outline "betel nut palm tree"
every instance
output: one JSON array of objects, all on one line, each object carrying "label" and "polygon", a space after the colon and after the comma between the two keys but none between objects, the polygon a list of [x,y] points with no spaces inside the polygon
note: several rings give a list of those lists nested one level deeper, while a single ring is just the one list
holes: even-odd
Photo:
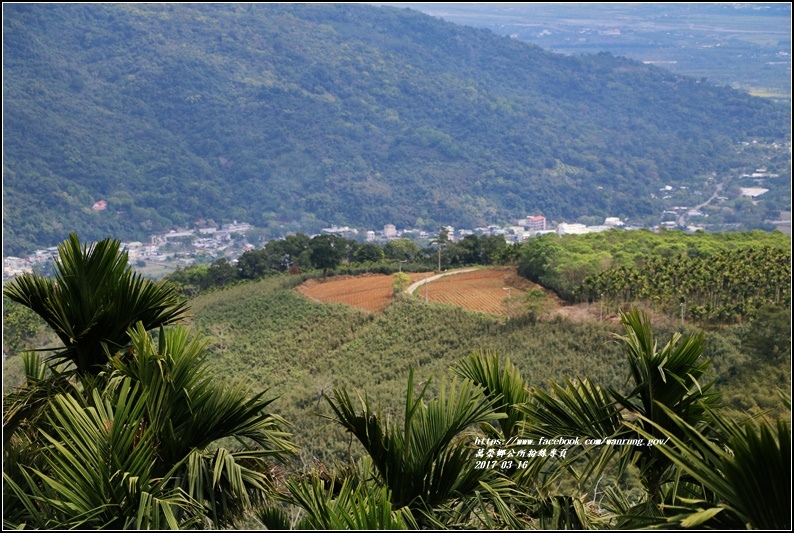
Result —
[{"label": "betel nut palm tree", "polygon": [[630,390],[626,394],[600,387],[589,379],[573,380],[566,378],[564,384],[551,383],[549,392],[536,387],[531,391],[532,401],[518,408],[526,413],[525,431],[528,436],[551,438],[576,436],[590,445],[583,445],[568,455],[570,465],[577,462],[576,475],[580,482],[601,474],[613,458],[618,458],[621,472],[631,463],[638,467],[646,497],[631,513],[643,514],[657,508],[665,501],[668,490],[676,481],[678,473],[673,463],[660,450],[658,446],[610,445],[616,442],[639,442],[645,438],[638,430],[643,429],[651,434],[653,439],[664,439],[661,429],[676,431],[676,425],[668,414],[672,411],[700,430],[706,429],[708,422],[707,409],[718,407],[718,397],[709,390],[714,383],[702,383],[710,363],[701,357],[704,345],[702,333],[683,337],[677,332],[660,350],[647,317],[644,313],[634,310],[620,315],[627,334],[617,337],[622,344],[628,365]]},{"label": "betel nut palm tree", "polygon": [[[480,385],[486,395],[497,400],[496,411],[507,414],[496,425],[481,425],[485,433],[506,440],[513,436],[532,438],[578,437],[602,444],[573,446],[565,462],[556,462],[557,470],[549,470],[541,461],[511,476],[520,488],[531,491],[526,482],[539,487],[537,474],[566,470],[583,484],[590,477],[600,477],[613,458],[618,459],[618,473],[631,463],[637,467],[645,492],[639,501],[632,501],[615,487],[605,489],[606,501],[595,517],[581,506],[582,499],[540,498],[541,505],[531,510],[543,529],[546,504],[557,504],[560,517],[566,511],[571,518],[565,526],[577,528],[608,525],[619,528],[660,527],[758,528],[790,529],[791,446],[790,425],[785,421],[770,422],[751,419],[739,424],[719,412],[720,402],[705,377],[710,362],[702,358],[704,344],[703,333],[683,337],[677,333],[660,350],[646,314],[635,310],[620,315],[626,334],[617,336],[627,357],[630,388],[626,394],[600,387],[588,379],[566,380],[563,385],[551,382],[549,391],[528,387],[508,359],[502,363],[495,353],[474,353],[454,367],[455,373]],[[643,442],[647,445],[614,446],[608,442]],[[789,409],[791,398],[783,397]],[[559,520],[548,527],[560,527]]]},{"label": "betel nut palm tree", "polygon": [[89,246],[82,244],[76,234],[70,233],[69,238],[58,246],[59,255],[55,262],[54,279],[27,272],[9,282],[3,291],[4,296],[29,308],[39,315],[60,339],[62,346],[49,350],[51,354],[46,360],[49,376],[29,377],[27,386],[17,389],[4,397],[4,444],[23,420],[36,417],[40,408],[55,391],[62,391],[72,377],[90,380],[107,368],[110,356],[116,354],[129,343],[128,330],[140,321],[147,330],[174,323],[186,317],[188,306],[173,287],[165,283],[155,283],[132,271],[128,263],[128,255],[120,249],[120,241],[108,238]]},{"label": "betel nut palm tree", "polygon": [[[230,525],[249,508],[270,495],[271,468],[264,461],[270,457],[280,458],[294,450],[283,420],[264,411],[271,401],[243,386],[223,384],[210,375],[204,362],[205,344],[182,327],[162,328],[186,316],[187,306],[168,285],[153,283],[131,272],[118,241],[107,239],[86,248],[74,234],[60,246],[54,281],[30,274],[14,281],[4,292],[6,296],[35,310],[56,332],[63,343],[45,363],[35,354],[25,356],[27,383],[4,397],[4,525],[46,528],[148,528],[221,527]],[[159,341],[155,344],[147,330],[160,327]],[[230,449],[230,438],[238,443]]]},{"label": "betel nut palm tree", "polygon": [[147,330],[177,322],[186,316],[188,305],[169,284],[153,282],[132,271],[128,264],[128,255],[120,250],[120,241],[108,238],[89,246],[81,244],[76,234],[70,233],[69,238],[58,246],[59,255],[55,262],[55,274],[53,279],[29,273],[17,277],[4,288],[4,296],[33,310],[52,328],[64,346],[55,350],[49,362],[71,362],[77,374],[99,374],[108,362],[108,353],[115,353],[129,342],[128,329],[140,321]]},{"label": "betel nut palm tree", "polygon": [[[181,325],[161,331],[156,343],[140,323],[130,331],[131,345],[128,359],[114,358],[103,384],[87,390],[76,386],[51,397],[43,416],[47,422],[38,425],[35,432],[19,432],[6,451],[4,509],[5,525],[14,528],[24,525],[48,529],[148,529],[233,526],[248,510],[272,498],[274,473],[267,460],[281,458],[295,450],[289,434],[282,429],[287,425],[280,417],[265,412],[272,399],[264,399],[265,391],[254,394],[248,387],[220,383],[210,372],[204,360],[206,341],[190,335]],[[16,460],[27,455],[28,460],[23,465]],[[29,447],[36,446],[37,455],[30,454]]]},{"label": "betel nut palm tree", "polygon": [[414,388],[414,372],[410,369],[404,415],[400,420],[391,419],[372,407],[367,398],[360,398],[360,411],[344,388],[336,389],[328,402],[335,415],[333,419],[354,436],[363,446],[369,457],[369,472],[362,473],[365,479],[374,480],[375,486],[385,488],[393,510],[405,511],[408,523],[414,522],[420,527],[469,527],[473,524],[494,527],[492,520],[511,528],[520,527],[520,523],[511,511],[508,502],[519,495],[512,482],[491,470],[474,468],[473,452],[465,432],[472,426],[497,420],[505,416],[494,410],[495,401],[482,395],[481,389],[469,380],[441,383],[437,397],[425,402],[429,379],[424,383],[417,394]]}]

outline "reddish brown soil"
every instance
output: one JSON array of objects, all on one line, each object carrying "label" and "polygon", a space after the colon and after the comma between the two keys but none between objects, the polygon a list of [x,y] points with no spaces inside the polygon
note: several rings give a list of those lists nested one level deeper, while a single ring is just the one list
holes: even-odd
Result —
[{"label": "reddish brown soil", "polygon": [[[298,292],[313,300],[324,303],[329,302],[347,304],[371,312],[377,312],[382,311],[393,297],[392,275],[365,274],[360,276],[335,276],[325,280],[313,279],[307,281],[296,288]],[[425,277],[429,273],[407,273],[412,281],[416,281]]]},{"label": "reddish brown soil", "polygon": [[[497,316],[506,317],[508,291],[503,289],[510,286],[511,316],[515,317],[525,312],[524,295],[528,289],[541,289],[546,293],[548,301],[547,307],[538,313],[539,318],[549,319],[559,316],[575,322],[600,321],[618,322],[619,318],[614,309],[605,308],[602,319],[600,303],[586,304],[569,304],[560,300],[555,293],[519,276],[515,267],[506,267],[479,270],[450,275],[426,284],[429,301],[459,306],[469,310],[483,312]],[[365,274],[360,276],[335,276],[326,280],[316,279],[309,280],[296,288],[298,292],[315,301],[347,304],[371,312],[381,312],[394,297],[391,275]],[[434,273],[408,273],[412,282],[420,281]],[[425,298],[425,285],[421,285],[414,293],[417,297]],[[651,313],[658,322],[664,318]]]}]

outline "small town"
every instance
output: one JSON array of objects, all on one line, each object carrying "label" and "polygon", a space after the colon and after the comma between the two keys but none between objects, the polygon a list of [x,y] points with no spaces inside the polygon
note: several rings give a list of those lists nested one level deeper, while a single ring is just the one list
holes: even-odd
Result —
[{"label": "small town", "polygon": [[[127,252],[130,266],[147,277],[159,279],[178,268],[184,268],[197,263],[208,263],[223,257],[233,264],[244,252],[262,247],[269,242],[259,237],[260,230],[249,223],[235,221],[218,226],[198,223],[194,229],[179,229],[151,235],[149,242],[122,242],[122,248]],[[580,223],[550,222],[542,215],[530,215],[522,219],[514,220],[512,225],[491,225],[472,229],[444,226],[451,241],[462,239],[468,235],[489,236],[503,236],[508,244],[520,243],[532,237],[552,233],[563,235],[594,233],[613,229],[638,230],[644,226],[627,224],[618,217],[607,217],[599,225],[587,225]],[[328,234],[367,243],[384,243],[394,239],[407,238],[425,247],[436,234],[424,229],[398,229],[394,224],[385,224],[382,230],[359,230],[355,228],[333,226],[321,229],[320,234]],[[57,246],[39,249],[25,257],[4,257],[3,262],[3,281],[8,280],[26,272],[46,273],[50,271],[52,258],[57,255]],[[689,233],[707,230],[706,224],[683,224],[685,219],[701,219],[708,216],[697,208],[674,207],[663,212],[662,217],[673,218],[648,229],[684,229]],[[774,222],[777,230],[791,235],[791,212],[783,212],[779,220]],[[765,190],[748,189],[741,192],[744,196],[753,197],[762,194]],[[94,208],[106,209],[101,201],[94,204]],[[668,192],[673,188],[668,186],[661,191]],[[716,201],[723,200],[715,194]]]},{"label": "small town", "polygon": [[[201,225],[192,230],[182,229],[152,235],[148,242],[123,242],[122,247],[128,254],[129,262],[135,269],[148,276],[158,278],[177,268],[189,266],[203,259],[210,261],[223,257],[233,263],[242,253],[267,244],[252,236],[257,228],[248,223],[235,221],[218,227]],[[445,226],[450,240],[455,241],[470,235],[503,235],[507,243],[520,243],[531,237],[555,232],[560,235],[598,232],[616,228],[631,230],[639,226],[628,226],[617,217],[607,217],[602,225],[589,226],[579,223],[560,223],[553,227],[544,216],[528,216],[508,226],[491,226],[468,229]],[[373,243],[383,243],[394,239],[407,238],[425,246],[434,235],[423,229],[398,229],[394,224],[385,224],[382,230],[372,230],[360,231],[354,228],[333,226],[322,229],[320,234],[330,234],[353,240]],[[57,253],[57,246],[35,251],[26,257],[5,257],[3,263],[3,280],[10,279],[24,272],[46,272],[47,265]]]}]

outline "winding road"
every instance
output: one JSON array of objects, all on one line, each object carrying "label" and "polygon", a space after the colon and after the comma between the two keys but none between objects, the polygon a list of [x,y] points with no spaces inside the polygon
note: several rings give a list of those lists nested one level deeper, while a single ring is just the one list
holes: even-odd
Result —
[{"label": "winding road", "polygon": [[687,213],[691,210],[698,210],[707,205],[711,202],[719,195],[727,181],[727,179],[717,185],[715,191],[709,199],[702,203],[697,205],[693,208],[688,209],[682,213],[679,217],[677,222],[679,227],[686,227],[686,219]]}]

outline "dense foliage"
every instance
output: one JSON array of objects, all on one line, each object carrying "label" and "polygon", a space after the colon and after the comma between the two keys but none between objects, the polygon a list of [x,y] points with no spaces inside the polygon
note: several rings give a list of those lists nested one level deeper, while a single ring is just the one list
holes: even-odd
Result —
[{"label": "dense foliage", "polygon": [[[659,213],[662,205],[650,195],[663,185],[703,188],[704,176],[746,172],[768,163],[756,150],[736,150],[738,142],[785,140],[789,126],[787,110],[772,103],[611,55],[563,57],[487,31],[460,27],[408,10],[363,5],[277,4],[14,4],[3,8],[4,115],[4,252],[14,255],[62,240],[69,229],[92,241],[109,235],[144,241],[153,232],[206,219],[247,221],[277,236],[294,230],[316,231],[328,223],[376,228],[388,223],[431,228],[440,223],[469,227],[541,213],[550,218],[590,216],[642,217]],[[106,210],[91,210],[100,198],[107,201]]]},{"label": "dense foliage", "polygon": [[[85,248],[74,234],[59,247],[57,282],[30,274],[4,287],[4,295],[36,312],[59,336],[63,344],[45,361],[33,352],[24,353],[25,381],[3,396],[3,528],[72,529],[149,529],[228,526],[240,519],[253,503],[262,502],[273,479],[267,459],[281,457],[295,450],[281,418],[264,412],[273,399],[265,399],[266,390],[253,391],[250,385],[220,383],[206,365],[206,342],[179,325],[166,330],[162,326],[185,317],[186,302],[177,300],[171,287],[138,278],[127,264],[127,255],[119,250],[119,241],[107,239]],[[160,329],[156,343],[146,327]]]},{"label": "dense foliage", "polygon": [[[303,447],[302,458],[309,463],[314,458],[330,461],[347,457],[348,444],[343,435],[306,413],[329,413],[321,398],[339,385],[366,390],[373,402],[380,403],[385,411],[398,409],[409,367],[414,367],[418,382],[432,374],[442,377],[450,366],[474,349],[492,349],[508,355],[533,385],[541,385],[552,379],[561,380],[563,375],[591,377],[620,391],[625,385],[625,370],[610,334],[616,331],[610,322],[578,324],[566,321],[533,320],[530,315],[502,324],[494,317],[440,304],[426,304],[412,298],[397,298],[382,314],[370,315],[349,306],[311,302],[289,288],[302,279],[298,276],[270,278],[202,295],[192,300],[195,327],[212,337],[210,362],[222,375],[243,377],[273,387],[273,392],[281,395],[281,414],[294,423],[296,441]],[[731,409],[759,411],[777,406],[776,388],[787,389],[791,375],[784,367],[788,359],[783,352],[772,362],[755,331],[764,325],[754,322],[706,334],[705,354],[711,359],[713,372],[721,378],[717,387],[728,395]],[[775,328],[774,342],[781,347],[791,339],[783,317]],[[660,334],[670,334],[669,328],[660,328]]]},{"label": "dense foliage", "polygon": [[[790,528],[790,399],[783,410],[775,391],[790,389],[790,351],[785,351],[785,315],[764,307],[758,315],[767,323],[731,327],[720,333],[652,327],[648,316],[636,310],[621,314],[622,335],[617,324],[542,321],[532,314],[509,322],[401,295],[380,315],[370,315],[347,306],[315,304],[291,289],[303,276],[282,275],[210,292],[192,300],[193,326],[212,335],[209,339],[176,325],[152,335],[140,320],[126,329],[126,339],[110,343],[87,336],[65,340],[88,352],[101,345],[106,359],[86,372],[74,365],[23,354],[25,382],[4,396],[4,527],[120,529],[251,527],[255,521],[272,529],[462,528],[557,529],[672,527]],[[75,236],[60,247],[60,259],[83,284],[83,292],[55,291],[50,307],[74,313],[101,299],[115,284],[140,297],[148,291],[111,275],[127,259],[112,240],[84,249]],[[785,416],[774,422],[760,416],[749,418],[737,407],[759,410],[769,406]],[[111,308],[119,324],[137,320],[139,308]],[[765,380],[762,392],[737,387],[735,377]],[[171,295],[165,292],[147,302],[152,311],[169,305]],[[272,463],[297,451],[295,443],[302,447],[283,470]],[[737,394],[757,404],[738,406],[730,397]],[[284,417],[270,413],[275,392]],[[539,439],[568,439],[552,449]],[[295,437],[285,432],[285,419],[294,422]],[[356,399],[351,388],[367,391]]]},{"label": "dense foliage", "polygon": [[680,256],[669,258],[651,257],[638,266],[611,268],[584,280],[578,293],[589,301],[597,300],[602,294],[613,305],[624,305],[637,301],[647,301],[674,314],[682,303],[685,316],[698,322],[732,322],[755,315],[762,305],[775,304],[788,309],[791,299],[791,251],[764,247],[753,247],[741,250],[718,252],[712,255],[692,257]]},{"label": "dense foliage", "polygon": [[115,352],[129,342],[128,328],[140,321],[147,330],[178,322],[185,317],[187,305],[168,282],[155,283],[134,272],[128,264],[128,254],[120,252],[120,241],[107,238],[90,246],[81,243],[75,233],[70,233],[69,239],[59,245],[59,256],[55,263],[55,275],[52,279],[28,272],[16,277],[3,288],[4,297],[24,305],[41,317],[60,339],[63,347],[55,350],[49,359],[73,364],[77,373],[82,375],[99,373],[107,363],[107,354]]},{"label": "dense foliage", "polygon": [[685,315],[699,321],[730,322],[754,316],[759,307],[765,304],[789,305],[791,269],[790,238],[779,232],[769,234],[763,232],[708,234],[700,232],[690,236],[681,232],[612,231],[604,233],[562,236],[550,235],[530,240],[521,249],[520,272],[527,277],[552,289],[567,300],[596,301],[603,297],[606,305],[613,309],[632,302],[646,302],[673,313],[680,312],[679,303],[685,303]]},{"label": "dense foliage", "polygon": [[14,354],[26,349],[34,348],[41,345],[42,342],[36,343],[46,324],[37,314],[28,308],[11,300],[3,299],[3,350],[4,354]]},{"label": "dense foliage", "polygon": [[[453,3],[443,4],[422,3],[413,8],[455,23],[485,28],[565,54],[593,54],[605,51],[639,60],[661,61],[670,70],[688,76],[705,77],[710,81],[751,90],[753,94],[760,93],[791,101],[791,78],[788,74],[789,63],[779,59],[786,56],[791,46],[790,32],[791,8],[788,4],[737,4],[703,3],[696,4],[660,3],[617,4],[605,3],[570,4],[566,3],[525,3],[509,5],[498,3]],[[606,26],[613,31],[593,31]],[[554,28],[554,31],[538,31],[538,28]]]}]

